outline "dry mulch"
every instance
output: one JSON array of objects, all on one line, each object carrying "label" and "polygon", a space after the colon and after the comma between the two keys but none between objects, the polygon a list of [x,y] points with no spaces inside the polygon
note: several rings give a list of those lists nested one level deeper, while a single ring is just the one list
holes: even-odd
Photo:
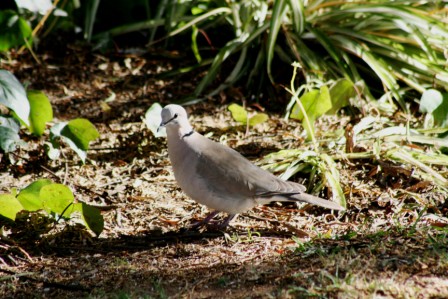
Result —
[{"label": "dry mulch", "polygon": [[[186,198],[176,184],[170,168],[164,139],[155,139],[141,121],[147,108],[154,102],[165,104],[190,94],[201,77],[201,72],[170,78],[159,78],[160,73],[182,66],[183,61],[178,53],[169,53],[170,59],[161,53],[96,55],[81,46],[71,44],[46,49],[38,54],[43,63],[39,65],[26,55],[12,55],[10,59],[1,61],[1,68],[9,69],[31,89],[43,90],[50,98],[55,114],[55,122],[81,117],[89,118],[100,131],[101,137],[91,145],[87,163],[83,166],[71,150],[67,149],[62,160],[50,161],[43,151],[44,140],[23,134],[30,146],[12,155],[4,155],[0,164],[1,192],[10,192],[12,188],[22,188],[33,181],[44,177],[70,185],[77,199],[102,207],[106,228],[98,238],[76,223],[60,224],[43,234],[36,233],[41,223],[21,223],[27,229],[16,234],[6,223],[4,236],[0,240],[0,292],[2,298],[179,298],[295,298],[299,297],[346,298],[374,297],[431,298],[448,297],[447,207],[442,194],[430,185],[418,189],[421,199],[436,203],[420,218],[421,205],[410,195],[397,192],[401,188],[414,187],[402,182],[394,189],[378,175],[369,175],[374,167],[369,160],[352,163],[339,160],[338,165],[350,208],[347,213],[339,215],[316,207],[274,204],[256,208],[236,218],[226,232],[210,230],[193,231],[186,229],[190,223],[206,216],[207,209]],[[269,122],[251,129],[249,135],[232,120],[226,108],[226,103],[241,101],[226,94],[188,108],[197,130],[236,149],[254,162],[269,153],[288,148],[307,148],[300,126],[294,121],[285,122],[280,115],[271,112]],[[343,128],[351,121],[348,117],[327,117],[319,123],[317,132],[326,132]]]}]

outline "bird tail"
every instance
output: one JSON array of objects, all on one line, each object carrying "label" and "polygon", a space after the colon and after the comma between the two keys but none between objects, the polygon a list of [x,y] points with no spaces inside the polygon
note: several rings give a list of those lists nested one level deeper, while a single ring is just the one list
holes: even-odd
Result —
[{"label": "bird tail", "polygon": [[277,195],[270,198],[270,201],[284,201],[282,202],[291,201],[295,201],[304,202],[315,205],[334,210],[342,211],[346,210],[345,208],[335,202],[328,200],[322,199],[322,198],[305,193],[294,193],[290,194],[277,194]]},{"label": "bird tail", "polygon": [[298,201],[300,201],[320,206],[326,208],[334,210],[342,211],[346,210],[346,208],[333,201],[323,199],[319,197],[315,196],[305,193],[300,193],[289,197],[288,199]]}]

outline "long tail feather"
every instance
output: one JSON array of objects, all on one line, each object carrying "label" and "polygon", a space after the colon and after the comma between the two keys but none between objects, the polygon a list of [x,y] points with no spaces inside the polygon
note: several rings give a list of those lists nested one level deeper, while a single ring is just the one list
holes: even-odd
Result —
[{"label": "long tail feather", "polygon": [[281,201],[285,202],[290,201],[297,201],[304,202],[320,206],[329,209],[342,211],[346,209],[340,205],[335,202],[328,200],[322,199],[322,198],[305,193],[297,193],[293,194],[289,193],[284,193],[282,194],[278,194],[274,196],[259,197],[258,202],[263,204],[274,201]]},{"label": "long tail feather", "polygon": [[329,209],[342,211],[346,209],[337,203],[332,201],[323,199],[306,193],[301,193],[289,197],[288,199],[298,201],[300,201],[316,205],[327,208]]}]

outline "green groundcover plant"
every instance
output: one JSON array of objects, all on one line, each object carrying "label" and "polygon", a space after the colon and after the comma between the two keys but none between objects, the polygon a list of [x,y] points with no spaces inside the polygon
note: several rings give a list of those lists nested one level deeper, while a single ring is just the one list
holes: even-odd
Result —
[{"label": "green groundcover plant", "polygon": [[[104,224],[99,209],[82,202],[75,202],[73,194],[69,187],[63,184],[57,184],[47,179],[39,179],[19,191],[12,189],[10,193],[0,194],[0,216],[14,222],[17,216],[29,213],[47,216],[57,221],[61,219],[70,219],[77,214],[81,216],[82,223],[97,235],[101,233]],[[26,148],[27,144],[20,137],[23,128],[35,136],[41,136],[45,134],[48,122],[53,121],[53,111],[49,100],[43,92],[37,91],[26,91],[22,85],[12,73],[0,69],[0,104],[7,108],[8,113],[0,116],[0,150],[7,154],[13,154],[19,146]],[[67,143],[85,164],[89,142],[99,137],[99,133],[91,122],[86,119],[79,118],[64,122],[56,123],[50,128],[49,141],[45,143],[47,155],[52,159],[58,159],[60,154],[62,142]]]}]

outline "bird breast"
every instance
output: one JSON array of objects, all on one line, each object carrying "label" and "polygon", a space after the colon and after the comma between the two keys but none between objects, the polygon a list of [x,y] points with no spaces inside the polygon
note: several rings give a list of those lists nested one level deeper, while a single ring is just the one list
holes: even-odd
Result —
[{"label": "bird breast", "polygon": [[[253,207],[255,203],[253,199],[234,195],[230,198],[225,197],[225,192],[214,192],[217,186],[208,186],[207,180],[203,179],[197,171],[197,165],[201,153],[193,150],[186,142],[195,142],[193,135],[192,138],[185,139],[173,138],[168,140],[168,151],[173,169],[174,175],[178,184],[185,194],[197,202],[203,204],[212,209],[232,214],[237,214],[245,211]],[[215,182],[218,184],[221,182]]]}]

